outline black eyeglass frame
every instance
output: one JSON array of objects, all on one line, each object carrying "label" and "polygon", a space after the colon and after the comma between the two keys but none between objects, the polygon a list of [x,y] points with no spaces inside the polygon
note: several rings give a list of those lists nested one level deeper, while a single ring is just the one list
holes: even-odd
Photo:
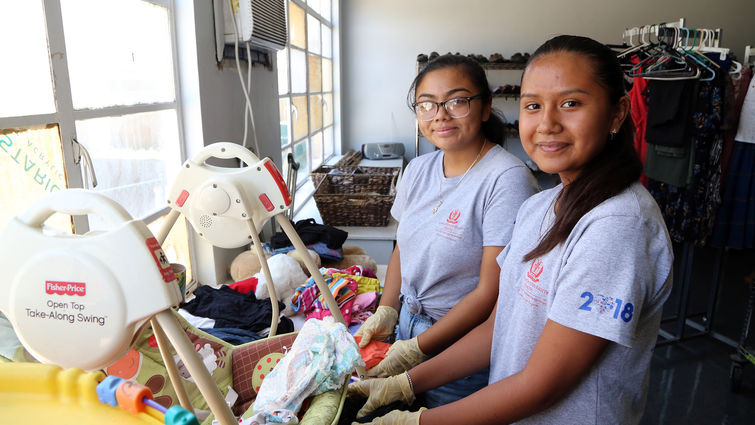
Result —
[{"label": "black eyeglass frame", "polygon": [[[431,118],[426,120],[418,117],[416,118],[424,122],[432,121],[435,117],[440,109],[441,105],[446,111],[447,114],[453,118],[463,118],[469,115],[471,111],[471,100],[484,98],[483,94],[480,94],[472,96],[458,96],[451,98],[445,100],[440,102],[436,102],[429,100],[416,101],[411,105],[416,117],[417,113],[417,105],[421,103],[425,103],[427,102],[435,104],[436,108],[435,112]],[[468,109],[467,113],[461,116],[453,116],[449,110],[446,107],[447,102],[455,101],[460,99],[467,100],[469,109]]]}]

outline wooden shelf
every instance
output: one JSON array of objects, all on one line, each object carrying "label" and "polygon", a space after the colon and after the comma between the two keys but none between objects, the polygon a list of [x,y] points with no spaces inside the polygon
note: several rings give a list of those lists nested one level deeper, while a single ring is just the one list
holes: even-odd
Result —
[{"label": "wooden shelf", "polygon": [[489,62],[485,63],[479,63],[484,69],[495,70],[524,70],[526,63],[522,62],[508,62],[498,63]]}]

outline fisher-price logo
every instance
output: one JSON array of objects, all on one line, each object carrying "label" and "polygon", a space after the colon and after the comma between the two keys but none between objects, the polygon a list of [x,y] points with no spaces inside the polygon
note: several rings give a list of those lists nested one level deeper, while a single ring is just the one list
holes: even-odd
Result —
[{"label": "fisher-price logo", "polygon": [[52,295],[52,294],[65,295],[74,296],[72,295],[85,296],[86,294],[86,283],[80,282],[45,281],[45,289],[46,293]]},{"label": "fisher-price logo", "polygon": [[529,271],[527,272],[527,276],[534,282],[539,282],[539,277],[543,271],[543,267],[541,259],[535,259],[531,264]]}]

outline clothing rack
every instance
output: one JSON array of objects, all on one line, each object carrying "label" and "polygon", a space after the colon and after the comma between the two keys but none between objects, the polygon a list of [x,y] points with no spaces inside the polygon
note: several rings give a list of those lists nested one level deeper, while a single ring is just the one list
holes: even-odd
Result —
[{"label": "clothing rack", "polygon": [[[720,47],[722,31],[720,28],[713,29],[703,28],[689,28],[685,27],[685,18],[680,18],[679,21],[668,22],[656,24],[645,25],[626,29],[622,35],[623,41],[633,47],[644,44],[649,44],[651,35],[659,39],[668,40],[673,46],[678,47],[682,46],[702,52],[710,52],[719,53],[722,61],[729,53],[729,49]],[[635,36],[639,44],[634,43]],[[746,56],[750,52],[746,50]]]},{"label": "clothing rack", "polygon": [[[693,273],[695,246],[689,243],[685,243],[680,246],[678,275],[674,277],[674,285],[679,285],[676,310],[673,315],[662,320],[663,323],[674,322],[675,326],[673,333],[661,328],[659,334],[663,339],[656,344],[660,346],[684,341],[701,336],[709,336],[732,347],[736,347],[738,342],[724,335],[713,330],[715,312],[720,288],[720,284],[724,277],[728,251],[728,248],[717,248],[715,253],[712,276],[705,311],[693,313],[688,312],[688,307],[690,296],[691,277]],[[697,331],[693,333],[687,333],[687,327]],[[700,318],[694,321],[695,316]]]},{"label": "clothing rack", "polygon": [[638,40],[643,40],[651,35],[658,37],[660,28],[684,28],[685,19],[680,17],[679,21],[661,23],[657,24],[645,25],[638,27],[626,28],[622,36],[625,43],[629,40],[630,45],[634,46],[632,39],[636,36]]},{"label": "clothing rack", "polygon": [[[715,251],[713,259],[713,273],[711,277],[704,312],[690,311],[690,302],[694,273],[693,269],[696,247],[694,243],[685,242],[674,245],[677,254],[674,283],[677,294],[675,310],[662,321],[668,325],[660,330],[658,345],[674,343],[702,336],[708,336],[735,347],[737,342],[713,330],[713,322],[717,302],[727,260],[727,248],[720,248]],[[629,48],[617,53],[620,57],[643,48],[662,43],[684,54],[690,51],[702,53],[718,53],[723,61],[730,53],[730,49],[721,47],[722,29],[694,28],[685,27],[685,18],[681,18],[677,21],[667,22],[628,28],[622,33],[622,39]],[[748,48],[745,52],[745,64],[754,55],[755,51]]]},{"label": "clothing rack", "polygon": [[674,46],[685,46],[701,52],[711,52],[720,54],[720,59],[724,61],[729,53],[730,49],[720,47],[721,33],[721,29],[708,29],[704,28],[700,29],[692,29],[683,27],[677,28],[666,27],[658,29],[658,35],[666,38],[671,37]]}]

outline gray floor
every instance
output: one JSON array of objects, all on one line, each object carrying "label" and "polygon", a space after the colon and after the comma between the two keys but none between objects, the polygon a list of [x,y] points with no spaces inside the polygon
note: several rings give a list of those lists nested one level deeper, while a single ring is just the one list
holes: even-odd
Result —
[{"label": "gray floor", "polygon": [[[730,356],[736,352],[735,347],[742,335],[748,302],[749,288],[744,277],[755,270],[755,250],[731,250],[726,253],[721,264],[723,272],[720,279],[715,279],[716,262],[719,252],[708,248],[696,248],[694,254],[693,265],[690,275],[689,298],[686,304],[688,308],[686,314],[698,325],[710,321],[710,328],[719,339],[715,339],[711,334],[688,338],[699,333],[700,328],[684,327],[684,341],[657,346],[654,353],[649,394],[642,425],[671,424],[755,424],[755,366],[749,363],[743,368],[744,372],[740,392],[731,392],[729,375],[732,362]],[[679,335],[678,321],[672,320],[679,315],[679,305],[686,305],[682,301],[682,286],[675,282],[674,290],[664,308],[664,330],[674,335]],[[746,344],[752,350],[755,343],[755,330],[752,326]],[[684,273],[678,267],[674,272],[677,278]],[[713,313],[707,313],[712,300],[715,306]],[[677,259],[682,259],[681,252],[676,249]],[[713,284],[714,280],[719,282],[717,292]]]},{"label": "gray floor", "polygon": [[731,363],[729,357],[735,350],[731,347],[710,337],[704,336],[683,342],[656,348],[651,369],[651,381],[646,411],[641,424],[645,425],[670,424],[755,424],[755,366],[750,364],[744,368],[744,377],[740,391],[736,393],[730,390],[729,372]]}]

